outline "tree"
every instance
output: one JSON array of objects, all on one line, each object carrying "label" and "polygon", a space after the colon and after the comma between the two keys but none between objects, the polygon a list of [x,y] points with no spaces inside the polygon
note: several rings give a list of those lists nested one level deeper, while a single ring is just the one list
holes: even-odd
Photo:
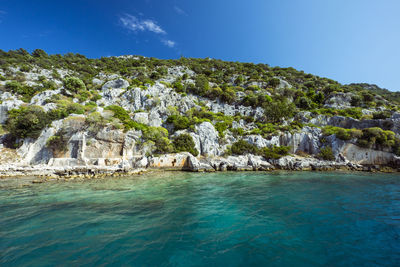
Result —
[{"label": "tree", "polygon": [[268,83],[270,87],[271,86],[272,88],[276,88],[280,83],[280,79],[278,78],[271,78]]},{"label": "tree", "polygon": [[36,138],[40,135],[41,131],[47,126],[50,121],[45,111],[41,107],[37,106],[28,106],[26,107],[22,107],[18,109],[14,109],[9,112],[9,117],[6,123],[6,128],[10,133],[13,137],[18,138],[28,138],[26,137]]},{"label": "tree", "polygon": [[252,154],[257,154],[257,148],[255,145],[251,144],[246,141],[242,140],[239,140],[232,145],[231,150],[232,153],[237,155]]},{"label": "tree", "polygon": [[40,49],[36,49],[32,52],[32,56],[35,57],[48,57],[48,55],[44,50]]},{"label": "tree", "polygon": [[283,119],[292,118],[295,112],[295,107],[293,103],[288,103],[287,99],[283,99],[281,100],[276,100],[270,103],[264,107],[266,117],[268,121],[268,122],[277,123],[281,122]]},{"label": "tree", "polygon": [[84,83],[81,79],[74,77],[69,77],[65,79],[64,79],[63,83],[65,88],[66,89],[74,93],[77,93],[82,90],[86,90],[86,87]]},{"label": "tree", "polygon": [[173,143],[176,152],[188,152],[195,156],[197,156],[199,153],[197,149],[195,148],[195,144],[192,137],[188,134],[182,134],[180,135],[174,139]]},{"label": "tree", "polygon": [[311,100],[309,98],[305,97],[300,97],[297,102],[296,106],[299,108],[308,110],[309,109],[311,108]]},{"label": "tree", "polygon": [[195,81],[195,83],[196,93],[202,96],[206,94],[206,93],[209,89],[209,82],[206,76],[204,75],[197,75]]}]

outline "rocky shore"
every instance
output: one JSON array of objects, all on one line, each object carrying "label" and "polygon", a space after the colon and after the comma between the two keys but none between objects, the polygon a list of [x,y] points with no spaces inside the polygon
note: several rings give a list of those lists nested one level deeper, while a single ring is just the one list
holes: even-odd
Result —
[{"label": "rocky shore", "polygon": [[400,172],[400,168],[395,168],[387,166],[371,165],[362,165],[349,162],[340,162],[319,160],[311,157],[290,156],[286,156],[276,160],[264,160],[262,157],[249,154],[241,156],[218,157],[208,158],[205,157],[197,158],[186,152],[181,153],[168,154],[157,157],[145,157],[138,159],[131,163],[125,161],[121,161],[117,164],[112,166],[87,165],[82,162],[76,165],[70,166],[52,166],[47,164],[31,165],[24,165],[10,164],[0,166],[0,178],[12,178],[31,177],[33,183],[39,183],[52,180],[62,180],[89,179],[107,177],[113,177],[133,175],[138,175],[154,171],[174,171],[207,172],[242,171],[277,171],[281,170],[292,171],[354,171],[377,172]]},{"label": "rocky shore", "polygon": [[[365,88],[355,85],[341,85],[334,81],[291,70],[208,60],[204,61],[192,59],[186,62],[159,62],[159,66],[149,59],[141,57],[136,59],[110,58],[109,67],[119,64],[122,71],[101,67],[94,68],[92,74],[86,76],[72,64],[50,70],[34,64],[29,68],[11,65],[0,72],[0,177],[15,177],[26,176],[60,179],[85,178],[138,174],[153,170],[169,170],[203,172],[226,171],[270,171],[274,170],[317,171],[347,170],[354,171],[400,171],[400,107],[393,97],[370,92]],[[141,74],[136,67],[126,71],[124,66],[128,63],[133,66],[141,66]],[[25,60],[11,53],[10,58],[16,57],[25,64]]]}]

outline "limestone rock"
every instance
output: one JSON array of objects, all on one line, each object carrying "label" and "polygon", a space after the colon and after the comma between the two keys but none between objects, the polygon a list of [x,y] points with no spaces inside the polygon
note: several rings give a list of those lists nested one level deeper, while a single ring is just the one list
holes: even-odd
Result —
[{"label": "limestone rock", "polygon": [[149,124],[149,113],[145,112],[138,112],[133,115],[133,120],[139,123],[146,124],[146,125]]},{"label": "limestone rock", "polygon": [[202,155],[205,155],[212,156],[221,154],[221,151],[219,149],[219,138],[218,133],[210,122],[204,122],[195,126],[195,131],[199,138],[200,146],[200,150],[199,150]]},{"label": "limestone rock", "polygon": [[153,156],[148,158],[148,166],[151,168],[172,169],[179,170],[185,170],[190,169],[188,158],[192,155],[191,154],[187,152],[180,152],[182,153],[171,154],[167,154],[154,157]]}]

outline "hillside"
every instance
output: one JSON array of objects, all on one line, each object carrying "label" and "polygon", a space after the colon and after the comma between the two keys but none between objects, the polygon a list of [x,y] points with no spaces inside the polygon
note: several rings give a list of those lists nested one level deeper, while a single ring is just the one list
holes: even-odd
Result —
[{"label": "hillside", "polygon": [[253,169],[303,169],[336,168],[369,169],[376,165],[398,168],[400,151],[400,95],[374,85],[362,84],[343,85],[333,80],[320,77],[290,68],[271,67],[265,64],[230,62],[212,59],[181,58],[176,60],[163,60],[138,56],[107,57],[98,59],[89,59],[80,54],[48,55],[45,51],[37,49],[30,54],[22,49],[6,52],[0,51],[0,102],[1,143],[9,156],[0,160],[5,169],[12,165],[43,165],[55,167],[75,166],[98,166],[130,169],[156,167],[187,168],[193,170]]}]

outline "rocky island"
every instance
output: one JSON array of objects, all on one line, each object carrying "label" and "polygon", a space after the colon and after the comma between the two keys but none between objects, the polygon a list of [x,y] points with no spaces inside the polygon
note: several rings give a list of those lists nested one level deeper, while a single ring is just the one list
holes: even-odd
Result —
[{"label": "rocky island", "polygon": [[290,68],[273,67],[263,64],[228,62],[207,58],[203,59],[185,58],[165,60],[135,56],[106,57],[92,60],[80,54],[50,55],[39,49],[29,53],[24,48],[8,52],[0,51],[0,176],[83,177],[137,173],[153,169],[201,171],[251,170],[323,170],[400,171],[400,94],[368,84],[355,84],[343,85],[333,80],[320,77]]}]

